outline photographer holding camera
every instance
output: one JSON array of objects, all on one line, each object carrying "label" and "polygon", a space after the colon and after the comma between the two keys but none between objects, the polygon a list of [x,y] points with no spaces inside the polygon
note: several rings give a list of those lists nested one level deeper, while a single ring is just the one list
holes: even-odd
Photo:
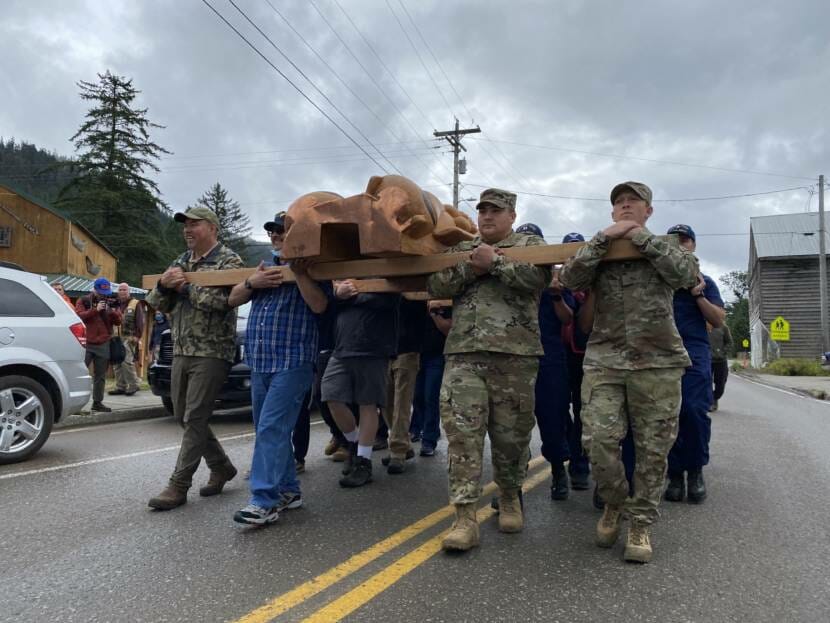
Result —
[{"label": "photographer holding camera", "polygon": [[93,363],[93,398],[92,411],[111,412],[110,408],[103,404],[106,371],[110,360],[110,341],[113,331],[113,326],[121,324],[122,317],[117,300],[112,297],[113,293],[109,280],[100,276],[94,283],[93,293],[78,299],[74,309],[86,326],[86,352],[85,361],[87,366]]}]

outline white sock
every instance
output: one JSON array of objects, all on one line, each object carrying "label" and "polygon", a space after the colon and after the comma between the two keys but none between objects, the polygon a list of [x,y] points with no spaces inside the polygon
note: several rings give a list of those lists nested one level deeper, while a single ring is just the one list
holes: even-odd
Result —
[{"label": "white sock", "polygon": [[353,442],[357,441],[358,437],[358,429],[356,428],[349,432],[344,432],[343,434],[347,441],[352,442]]},{"label": "white sock", "polygon": [[365,445],[358,445],[357,456],[371,460],[373,448],[372,445],[363,446]]}]

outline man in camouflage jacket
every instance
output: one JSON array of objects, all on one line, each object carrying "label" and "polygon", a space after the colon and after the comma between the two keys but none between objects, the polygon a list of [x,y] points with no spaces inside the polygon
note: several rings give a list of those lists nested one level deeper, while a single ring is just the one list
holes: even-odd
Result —
[{"label": "man in camouflage jacket", "polygon": [[228,303],[229,288],[196,286],[186,282],[185,272],[231,269],[244,267],[238,254],[218,242],[219,220],[209,208],[196,207],[175,215],[175,220],[184,223],[184,235],[188,250],[168,268],[145,299],[149,305],[170,315],[174,357],[171,376],[171,394],[175,417],[185,429],[175,469],[165,490],[149,501],[149,506],[161,510],[168,510],[184,504],[195,473],[203,456],[211,472],[208,484],[200,489],[200,496],[220,494],[225,483],[238,473],[210,428],[209,421],[217,394],[224,383],[235,356],[236,326],[236,312]]},{"label": "man in camouflage jacket", "polygon": [[[648,528],[658,517],[657,507],[662,496],[668,455],[676,436],[681,396],[681,376],[690,361],[675,325],[672,302],[675,290],[695,286],[699,270],[698,262],[694,255],[680,248],[676,241],[658,239],[644,227],[653,210],[651,190],[643,183],[625,182],[614,187],[611,193],[613,225],[598,233],[563,266],[559,276],[563,285],[574,290],[592,289],[595,297],[594,324],[585,354],[582,396],[583,443],[590,456],[599,494],[605,502],[605,510],[597,526],[597,545],[610,548],[617,541],[623,512],[632,520],[624,554],[626,561],[649,562],[652,554]],[[630,427],[633,435],[636,458],[633,495],[628,498],[628,485],[620,455],[620,444]],[[613,239],[629,239],[644,257],[638,261],[601,262]]]},{"label": "man in camouflage jacket", "polygon": [[445,343],[446,366],[441,389],[441,417],[448,439],[450,500],[455,505],[456,519],[442,546],[448,550],[466,550],[477,545],[479,537],[475,513],[481,490],[482,459],[485,433],[490,435],[495,479],[501,490],[499,528],[504,532],[519,532],[523,526],[519,492],[527,470],[530,437],[534,426],[534,386],[539,356],[543,354],[537,316],[540,293],[551,281],[551,269],[509,260],[503,254],[503,248],[544,245],[544,240],[536,236],[514,233],[516,195],[498,188],[483,191],[477,208],[480,236],[454,246],[448,252],[470,252],[470,259],[434,274],[427,281],[432,298],[453,298],[453,324]]}]

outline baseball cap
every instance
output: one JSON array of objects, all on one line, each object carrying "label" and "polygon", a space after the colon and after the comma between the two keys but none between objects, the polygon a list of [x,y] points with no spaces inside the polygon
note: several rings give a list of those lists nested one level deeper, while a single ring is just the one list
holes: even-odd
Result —
[{"label": "baseball cap", "polygon": [[572,232],[567,234],[563,238],[562,243],[583,242],[585,241],[583,235],[577,232]]},{"label": "baseball cap", "polygon": [[205,220],[213,224],[218,227],[220,227],[220,223],[218,217],[213,211],[206,207],[198,206],[189,208],[184,212],[177,212],[174,216],[174,220],[183,224],[187,219],[200,220]]},{"label": "baseball cap", "polygon": [[110,281],[104,277],[98,277],[94,282],[94,290],[97,294],[105,296],[112,296],[112,290]]},{"label": "baseball cap", "polygon": [[540,227],[535,224],[531,223],[525,223],[516,228],[516,233],[526,234],[530,235],[534,235],[544,239],[543,233]]},{"label": "baseball cap", "polygon": [[490,188],[483,191],[480,195],[480,199],[476,207],[477,211],[484,204],[489,204],[497,208],[515,211],[517,196],[516,194],[505,190],[494,188]]},{"label": "baseball cap", "polygon": [[683,224],[678,224],[671,227],[667,232],[667,234],[676,234],[690,238],[692,241],[696,242],[696,238],[694,230],[690,226]]},{"label": "baseball cap", "polygon": [[264,224],[264,229],[270,232],[273,230],[280,232],[280,229],[283,233],[285,229],[285,220],[286,212],[282,211],[277,213],[272,221],[269,221]]},{"label": "baseball cap", "polygon": [[652,191],[648,186],[640,182],[628,181],[616,185],[612,190],[610,196],[611,203],[613,204],[617,195],[626,190],[629,190],[645,201],[650,206],[652,202]]}]

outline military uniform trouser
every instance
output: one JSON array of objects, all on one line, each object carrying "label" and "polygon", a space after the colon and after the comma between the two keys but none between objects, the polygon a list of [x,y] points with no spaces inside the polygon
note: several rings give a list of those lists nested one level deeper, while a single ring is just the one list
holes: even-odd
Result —
[{"label": "military uniform trouser", "polygon": [[139,386],[139,381],[135,367],[135,361],[137,358],[137,349],[138,345],[136,339],[124,338],[125,358],[123,363],[113,365],[116,382],[116,389],[132,392],[138,390]]},{"label": "military uniform trouser", "polygon": [[[601,496],[609,505],[621,507],[631,519],[641,524],[651,524],[660,516],[657,509],[663,493],[668,454],[677,435],[683,368],[624,370],[585,366],[582,401],[583,443],[590,456],[594,478]],[[620,443],[625,437],[630,426],[636,455],[633,496],[628,497],[629,490],[621,457]]]},{"label": "military uniform trouser", "polygon": [[530,439],[535,422],[534,413],[534,388],[538,367],[538,358],[534,356],[520,356],[489,352],[448,355],[440,394],[441,418],[448,440],[448,461],[450,501],[455,504],[476,503],[481,495],[481,477],[485,433],[489,433],[495,481],[501,489],[518,489],[522,484],[527,472]]},{"label": "military uniform trouser", "polygon": [[227,465],[229,460],[224,450],[209,426],[209,419],[212,414],[216,398],[227,377],[231,364],[223,359],[204,357],[174,356],[171,380],[171,397],[174,409],[174,416],[184,429],[181,447],[174,472],[170,479],[171,484],[180,488],[189,488],[192,483],[192,477],[198,468],[203,457],[211,470]]},{"label": "military uniform trouser", "polygon": [[413,399],[420,362],[420,354],[415,352],[400,354],[389,362],[387,385],[387,403],[382,412],[389,431],[389,441],[390,455],[395,458],[404,459],[411,446],[409,434]]}]

